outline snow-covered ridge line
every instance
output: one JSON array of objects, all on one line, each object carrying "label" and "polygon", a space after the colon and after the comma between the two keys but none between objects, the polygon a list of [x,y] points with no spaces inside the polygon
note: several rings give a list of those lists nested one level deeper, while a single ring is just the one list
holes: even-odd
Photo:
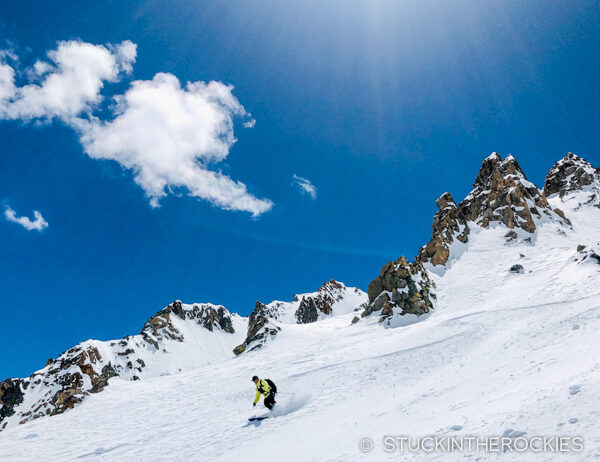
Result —
[{"label": "snow-covered ridge line", "polygon": [[[552,202],[571,205],[575,203],[577,207],[591,205],[600,208],[600,168],[596,168],[584,159],[572,153],[568,153],[565,157],[555,164],[545,178],[544,193]],[[552,198],[559,198],[561,201],[553,201]]]},{"label": "snow-covered ridge line", "polygon": [[[149,319],[138,334],[111,341],[87,340],[64,352],[56,359],[50,359],[44,367],[26,378],[9,378],[0,383],[0,430],[44,416],[57,415],[73,408],[91,393],[101,392],[114,376],[129,381],[181,372],[233,357],[234,347],[241,344],[249,337],[256,344],[251,348],[260,348],[263,342],[257,342],[259,338],[266,341],[269,333],[274,334],[280,330],[278,325],[288,323],[309,323],[350,312],[366,301],[366,294],[357,288],[350,288],[332,279],[315,292],[295,295],[292,302],[273,301],[266,306],[257,301],[257,306],[265,307],[260,316],[243,317],[228,311],[225,307],[208,303],[185,304],[178,300],[172,303]],[[265,324],[257,327],[256,322]]]},{"label": "snow-covered ridge line", "polygon": [[[505,236],[507,240],[516,240],[520,229],[533,236],[538,226],[546,222],[553,222],[566,227],[571,224],[560,208],[551,206],[547,200],[547,194],[539,189],[527,179],[514,156],[509,155],[503,160],[497,152],[485,158],[473,186],[473,190],[457,205],[449,192],[444,193],[437,201],[439,209],[434,218],[432,239],[419,251],[419,259],[424,263],[429,263],[433,266],[443,266],[450,260],[451,246],[466,244],[471,228],[478,226],[487,228],[496,222],[502,224],[510,229]],[[553,172],[561,172],[566,160],[574,154],[568,154],[565,158],[559,161],[550,171],[547,178],[551,177]]]},{"label": "snow-covered ridge line", "polygon": [[367,301],[367,294],[358,288],[345,286],[342,282],[333,279],[324,283],[315,293],[295,294],[292,302],[273,301],[266,305],[258,301],[249,319],[247,336],[243,342],[232,351],[237,355],[244,352],[262,348],[264,344],[275,337],[281,329],[281,324],[308,324],[334,316],[341,316],[352,312],[356,310]]},{"label": "snow-covered ridge line", "polygon": [[112,377],[119,377],[125,380],[134,381],[144,377],[168,374],[210,363],[231,356],[230,350],[238,342],[246,327],[246,319],[235,314],[231,314],[222,306],[204,303],[188,305],[175,301],[148,319],[139,334],[112,341],[87,340],[64,352],[56,359],[49,359],[44,368],[23,379],[8,379],[0,383],[0,429],[47,415],[56,415],[74,407],[90,394],[102,391]]},{"label": "snow-covered ridge line", "polygon": [[458,205],[448,191],[436,201],[439,209],[433,219],[433,232],[430,241],[420,249],[415,261],[411,263],[403,257],[395,262],[390,262],[382,268],[380,276],[374,279],[368,287],[369,302],[362,316],[377,313],[388,325],[395,315],[421,315],[429,312],[436,304],[435,284],[428,273],[443,274],[450,262],[455,261],[467,250],[471,231],[498,226],[505,227],[507,231],[504,237],[506,243],[520,240],[530,244],[534,242],[538,228],[546,223],[553,223],[562,228],[569,229],[572,223],[555,201],[550,203],[547,197],[552,193],[560,193],[561,198],[583,190],[594,190],[586,203],[600,204],[600,169],[596,169],[583,159],[571,153],[556,163],[548,173],[543,191],[528,180],[514,156],[509,155],[504,159],[495,151],[484,160],[473,185],[473,189]]}]

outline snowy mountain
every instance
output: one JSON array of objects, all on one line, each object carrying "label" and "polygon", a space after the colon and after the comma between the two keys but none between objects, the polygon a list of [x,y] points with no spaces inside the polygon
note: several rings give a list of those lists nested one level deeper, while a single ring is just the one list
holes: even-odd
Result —
[{"label": "snowy mountain", "polygon": [[327,282],[314,293],[295,295],[292,302],[274,301],[266,305],[257,301],[254,312],[250,315],[247,336],[243,343],[234,349],[234,353],[238,355],[247,350],[251,351],[262,347],[267,341],[275,336],[281,329],[280,324],[308,324],[334,316],[341,316],[357,310],[359,306],[366,302],[366,294],[358,288],[349,288],[337,281],[332,280]]},{"label": "snowy mountain", "polygon": [[62,353],[56,360],[49,359],[44,368],[23,379],[8,379],[0,383],[0,430],[46,416],[55,416],[75,407],[87,396],[102,391],[113,377],[132,381],[173,374],[200,367],[232,357],[234,349],[239,355],[241,344],[251,344],[251,349],[258,348],[280,329],[279,325],[287,323],[307,323],[350,312],[366,301],[366,294],[357,288],[348,288],[342,283],[332,280],[325,283],[317,292],[295,295],[292,302],[273,301],[267,305],[257,302],[256,309],[249,318],[230,313],[225,307],[206,303],[189,305],[177,300],[154,315],[144,325],[139,334],[112,341],[87,340]]},{"label": "snowy mountain", "polygon": [[544,194],[549,197],[553,197],[556,195],[562,199],[562,202],[569,202],[571,207],[578,208],[585,205],[593,205],[600,208],[600,168],[594,168],[591,164],[573,153],[569,153],[555,165],[546,176],[544,188]]},{"label": "snowy mountain", "polygon": [[[420,437],[501,436],[512,440],[541,436],[582,437],[583,448],[571,447],[573,455],[554,450],[504,454],[511,460],[592,460],[600,458],[600,357],[600,234],[600,171],[572,153],[551,167],[542,190],[528,181],[514,157],[494,154],[484,160],[470,195],[457,204],[448,192],[438,198],[432,236],[412,262],[403,256],[386,264],[364,292],[331,280],[314,293],[295,296],[292,302],[258,303],[248,319],[227,312],[223,307],[174,303],[148,321],[139,335],[112,342],[85,341],[27,379],[10,379],[0,384],[0,414],[7,428],[0,433],[0,460],[102,460],[329,461],[388,460],[383,444],[385,435]],[[269,412],[252,408],[254,374],[275,380],[281,393],[271,419],[248,423],[248,417]],[[496,460],[503,455],[483,450],[442,453],[400,451],[394,446],[392,457],[414,460]],[[80,376],[82,383],[70,399],[87,398],[67,412],[18,425],[40,413],[54,414],[61,397]]]},{"label": "snowy mountain", "polygon": [[[380,312],[381,320],[391,325],[405,324],[410,317],[398,320],[397,316],[428,314],[436,304],[435,284],[429,274],[442,274],[450,263],[456,259],[466,250],[471,230],[486,228],[502,223],[508,230],[504,236],[507,242],[520,238],[525,242],[531,243],[539,226],[546,222],[568,227],[570,222],[559,208],[550,206],[545,195],[533,183],[529,182],[514,157],[510,154],[504,161],[498,153],[493,153],[483,161],[472,190],[464,200],[457,205],[449,192],[444,193],[437,201],[439,209],[433,220],[433,234],[429,242],[421,248],[418,255],[412,264],[403,256],[395,262],[390,262],[382,268],[380,276],[373,280],[368,287],[369,303],[362,316]],[[548,175],[563,179],[562,170],[568,166],[563,159]],[[590,176],[585,176],[586,182]]]},{"label": "snowy mountain", "polygon": [[245,319],[236,314],[230,314],[224,307],[207,304],[188,305],[175,301],[146,322],[140,334],[129,336],[117,341],[104,341],[88,340],[62,353],[56,360],[49,359],[44,368],[23,379],[8,379],[0,383],[0,429],[22,423],[47,415],[52,416],[73,408],[91,393],[98,393],[106,387],[110,378],[118,376],[126,380],[136,381],[142,378],[166,375],[201,366],[228,357],[231,349],[242,337],[247,324]]}]

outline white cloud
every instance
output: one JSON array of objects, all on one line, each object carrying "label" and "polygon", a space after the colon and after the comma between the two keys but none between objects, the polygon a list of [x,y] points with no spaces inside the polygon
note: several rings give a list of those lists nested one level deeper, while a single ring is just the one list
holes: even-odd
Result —
[{"label": "white cloud", "polygon": [[33,66],[33,74],[44,79],[40,82],[17,87],[14,82],[14,69],[6,64],[0,64],[0,118],[28,120],[36,118],[47,119],[58,117],[66,121],[84,112],[89,111],[101,101],[100,92],[104,85],[104,81],[116,82],[121,72],[130,72],[136,56],[136,45],[129,41],[125,41],[118,45],[109,47],[77,41],[64,41],[59,43],[57,49],[48,52],[48,61],[37,61]]},{"label": "white cloud", "polygon": [[253,128],[255,126],[256,122],[256,120],[255,119],[251,119],[243,123],[243,126],[246,128]]},{"label": "white cloud", "polygon": [[127,92],[116,99],[117,106],[115,119],[109,121],[91,120],[80,120],[77,126],[85,151],[93,158],[115,160],[124,167],[133,171],[136,183],[142,187],[155,207],[169,188],[186,188],[190,195],[206,200],[224,209],[251,212],[255,217],[272,208],[272,201],[257,198],[248,193],[246,186],[219,172],[209,171],[208,164],[226,159],[234,139],[232,115],[245,115],[244,109],[232,93],[232,87],[218,82],[192,82],[182,88],[177,78],[171,74],[159,73],[151,81],[134,81]]},{"label": "white cloud", "polygon": [[5,100],[11,97],[15,91],[14,79],[15,73],[14,68],[5,63],[7,59],[16,60],[13,50],[0,50],[0,108],[1,108]]},{"label": "white cloud", "polygon": [[41,231],[49,226],[48,224],[39,211],[35,210],[34,213],[34,218],[33,222],[29,217],[17,217],[15,212],[11,207],[6,207],[4,214],[7,220],[18,224],[22,226],[29,231],[34,230]]},{"label": "white cloud", "polygon": [[[78,132],[83,149],[92,158],[113,160],[133,172],[135,182],[145,191],[153,207],[173,189],[180,188],[197,197],[226,210],[247,211],[257,216],[271,209],[273,204],[270,200],[258,198],[249,193],[245,185],[214,169],[214,164],[227,158],[232,144],[236,141],[233,129],[233,116],[249,117],[244,108],[232,93],[233,87],[219,82],[189,82],[184,88],[173,74],[159,73],[151,80],[135,80],[125,93],[114,97],[113,115],[109,120],[102,120],[92,114],[101,99],[101,92],[105,81],[113,82],[118,80],[123,72],[131,72],[136,55],[136,46],[128,40],[116,46],[101,46],[78,41],[60,42],[57,49],[48,53],[49,61],[37,61],[28,75],[42,81],[19,87],[14,86],[14,69],[0,61],[0,118],[26,120],[59,118]],[[251,118],[243,124],[249,128],[256,122]]]},{"label": "white cloud", "polygon": [[2,114],[2,107],[7,99],[13,96],[15,91],[14,80],[14,70],[10,65],[4,64],[0,62],[0,118]]},{"label": "white cloud", "polygon": [[38,76],[42,76],[47,73],[53,70],[53,66],[49,63],[45,61],[39,61],[39,60],[34,63],[32,75],[34,78]]},{"label": "white cloud", "polygon": [[300,189],[302,193],[307,194],[313,199],[317,199],[317,191],[316,193],[317,188],[313,185],[311,181],[305,178],[298,176],[295,173],[293,176],[293,180],[292,184],[297,185]]}]

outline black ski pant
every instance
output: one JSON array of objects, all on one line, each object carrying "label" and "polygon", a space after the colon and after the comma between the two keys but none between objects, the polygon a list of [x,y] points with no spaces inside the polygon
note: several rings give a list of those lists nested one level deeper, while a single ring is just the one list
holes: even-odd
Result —
[{"label": "black ski pant", "polygon": [[275,397],[274,393],[270,393],[267,397],[264,398],[264,406],[268,408],[271,411],[275,403]]}]

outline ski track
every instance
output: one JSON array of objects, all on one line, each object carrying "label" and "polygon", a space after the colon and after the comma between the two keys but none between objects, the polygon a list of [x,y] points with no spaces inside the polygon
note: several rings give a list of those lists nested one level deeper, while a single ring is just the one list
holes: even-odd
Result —
[{"label": "ski track", "polygon": [[[600,224],[599,214],[572,210],[573,230],[561,236],[551,222],[538,230],[534,246],[526,243],[504,245],[504,227],[474,232],[467,251],[441,276],[436,276],[440,307],[424,321],[393,329],[385,328],[373,318],[351,325],[352,313],[306,325],[284,325],[281,333],[262,350],[228,358],[188,372],[134,382],[113,379],[104,392],[89,397],[76,409],[51,418],[44,418],[0,432],[0,461],[135,461],[269,461],[492,460],[553,461],[600,460],[600,335],[600,266],[573,262],[579,242],[593,247]],[[584,453],[492,454],[482,453],[384,454],[381,441],[384,435],[499,435],[505,434],[583,436]],[[261,403],[253,410],[254,387],[249,378],[254,374],[276,380],[280,394],[274,417],[258,422],[247,422],[248,417],[268,413]],[[369,454],[360,453],[358,444],[361,437],[372,437],[376,446]],[[508,269],[518,262],[525,267],[525,274],[509,274]]]}]

